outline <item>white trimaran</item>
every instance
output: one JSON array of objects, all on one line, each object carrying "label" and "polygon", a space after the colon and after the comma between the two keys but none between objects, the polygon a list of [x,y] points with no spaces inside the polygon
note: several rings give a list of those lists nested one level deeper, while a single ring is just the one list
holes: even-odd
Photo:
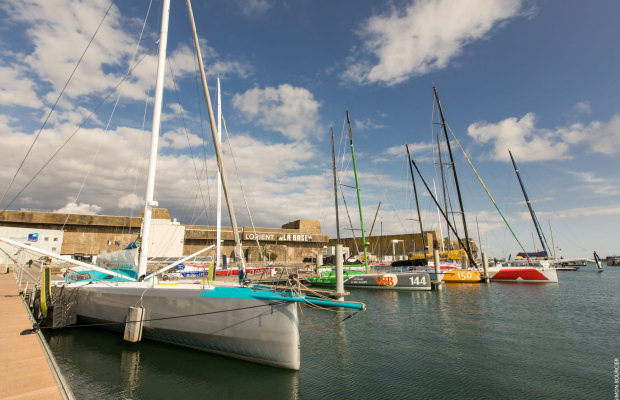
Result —
[{"label": "white trimaran", "polygon": [[[194,284],[158,285],[157,275],[213,247],[202,250],[147,276],[147,262],[152,209],[158,205],[154,200],[155,177],[161,109],[162,103],[170,0],[163,0],[163,7],[149,168],[137,281],[119,273],[72,260],[72,263],[105,273],[108,280],[95,282],[91,279],[69,283],[56,284],[53,289],[60,301],[70,302],[80,319],[89,322],[106,323],[122,331],[130,308],[140,308],[143,313],[142,337],[274,366],[297,370],[300,366],[300,347],[297,304],[307,303],[363,310],[365,306],[359,303],[334,301],[329,299],[307,298],[294,292],[285,293],[248,287],[235,283],[211,283],[207,286]],[[231,197],[228,187],[221,149],[205,76],[190,0],[186,0],[192,26],[193,36],[210,123],[221,181],[229,212],[235,241],[234,255],[241,271],[245,266]],[[60,259],[59,255],[6,239],[0,239],[6,243]]]}]

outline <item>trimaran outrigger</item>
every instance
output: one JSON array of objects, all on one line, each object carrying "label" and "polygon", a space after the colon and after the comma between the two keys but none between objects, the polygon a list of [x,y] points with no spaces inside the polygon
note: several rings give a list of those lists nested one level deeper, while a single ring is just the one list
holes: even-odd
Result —
[{"label": "trimaran outrigger", "polygon": [[[306,297],[294,292],[280,292],[234,283],[224,283],[159,285],[158,274],[177,265],[182,260],[147,276],[147,262],[152,209],[157,205],[153,197],[163,88],[170,0],[163,0],[163,6],[149,170],[138,269],[131,274],[126,271],[101,269],[89,264],[71,261],[75,264],[98,271],[103,280],[94,279],[96,274],[85,274],[85,280],[55,284],[52,288],[55,306],[70,310],[82,321],[101,323],[122,330],[126,321],[135,322],[127,315],[130,308],[141,308],[142,337],[268,365],[296,370],[300,368],[300,346],[298,320],[298,305],[303,303],[333,307],[343,307],[359,310],[365,309],[365,304]],[[195,47],[217,160],[235,241],[234,255],[241,268],[245,268],[232,201],[227,182],[221,147],[216,137],[217,132],[190,2],[187,0]],[[48,256],[60,258],[58,254],[50,253],[6,239],[1,239],[6,243]]]}]

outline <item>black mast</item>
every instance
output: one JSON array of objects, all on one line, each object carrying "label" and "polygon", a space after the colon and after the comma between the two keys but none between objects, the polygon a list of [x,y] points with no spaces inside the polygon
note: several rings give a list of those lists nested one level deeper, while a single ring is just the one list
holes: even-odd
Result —
[{"label": "black mast", "polygon": [[410,152],[409,151],[408,144],[406,144],[406,148],[407,152],[408,162],[412,179],[414,194],[416,205],[418,217],[419,224],[422,240],[422,250],[426,258],[425,243],[424,232],[422,222],[416,186],[413,169],[411,162]]},{"label": "black mast", "polygon": [[[439,133],[437,131],[437,141],[438,155],[440,167],[441,178],[444,206],[447,214],[448,212],[448,204],[446,184],[443,163],[441,154]],[[448,240],[448,250],[451,250],[451,244],[450,231],[448,228],[447,232]]]},{"label": "black mast", "polygon": [[548,257],[551,254],[548,250],[548,246],[545,238],[532,206],[530,202],[526,192],[516,164],[510,149],[508,149],[511,160],[519,182],[521,188],[527,205],[531,215],[534,224],[543,249]]},{"label": "black mast", "polygon": [[[449,137],[447,131],[445,120],[441,106],[435,86],[433,86],[433,89],[436,101],[442,122],[441,122],[443,129],[449,154],[450,160],[455,182],[461,213],[466,243],[467,252],[471,259],[472,254],[467,227],[463,204],[456,170],[452,152],[451,149]],[[472,258],[470,262],[475,263]]]},{"label": "black mast", "polygon": [[[460,239],[456,230],[450,222],[447,214],[440,207],[439,203],[430,189],[430,188],[422,176],[414,160],[412,158],[410,161],[413,166],[420,177],[423,183],[437,207],[441,212],[445,219],[448,226],[448,229],[452,230],[459,243],[461,243],[461,239]],[[466,249],[468,256],[470,259],[473,266],[477,268],[477,266],[471,252]]]}]

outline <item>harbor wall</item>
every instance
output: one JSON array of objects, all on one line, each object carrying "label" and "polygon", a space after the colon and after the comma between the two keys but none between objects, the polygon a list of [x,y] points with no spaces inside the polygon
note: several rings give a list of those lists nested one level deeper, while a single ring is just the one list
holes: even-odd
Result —
[{"label": "harbor wall", "polygon": [[[431,253],[436,249],[441,251],[444,250],[460,249],[458,241],[442,237],[440,231],[424,231],[423,235],[419,233],[373,236],[365,238],[368,244],[367,251],[370,255],[369,259],[374,260],[391,260],[395,255],[397,259],[407,259],[415,255],[422,255]],[[340,240],[342,244],[350,249],[351,256],[355,256],[363,253],[362,242],[361,236],[354,238],[345,238]],[[470,244],[474,255],[478,251],[478,247],[474,239],[470,237]],[[337,239],[330,239],[327,246],[335,246]]]},{"label": "harbor wall", "polygon": [[[142,217],[133,217],[94,215],[85,215],[45,212],[23,211],[5,211],[0,216],[0,237],[19,237],[27,241],[28,234],[38,233],[40,242],[30,244],[59,254],[89,261],[91,257],[104,252],[121,250],[139,237]],[[321,233],[321,227],[319,221],[305,220],[297,220],[283,224],[281,228],[264,228],[240,227],[239,231],[246,260],[251,263],[255,263],[272,260],[275,264],[295,264],[302,263],[304,258],[313,257],[320,253],[329,240],[329,236]],[[154,209],[151,231],[151,257],[181,257],[189,255],[216,243],[216,226],[184,225],[171,218],[168,209]],[[232,259],[234,247],[233,231],[231,227],[222,227],[222,253],[228,260]],[[43,247],[46,238],[57,245]]]}]

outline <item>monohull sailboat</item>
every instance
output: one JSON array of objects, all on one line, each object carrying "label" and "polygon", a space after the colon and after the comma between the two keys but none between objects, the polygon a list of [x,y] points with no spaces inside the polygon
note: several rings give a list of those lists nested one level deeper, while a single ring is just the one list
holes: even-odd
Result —
[{"label": "monohull sailboat", "polygon": [[[361,228],[363,255],[363,271],[349,269],[344,271],[344,288],[351,288],[381,289],[398,290],[432,290],[430,274],[424,271],[415,271],[397,272],[393,271],[377,272],[369,272],[367,248],[369,244],[367,243],[364,229],[362,208],[360,194],[359,183],[357,173],[355,155],[352,132],[348,110],[346,110],[346,116],[349,134],[350,147],[355,180]],[[310,283],[319,286],[336,287],[337,281],[336,270],[331,270],[322,273],[318,276],[307,278]],[[338,208],[336,205],[336,217],[338,221]],[[337,190],[335,186],[335,194],[337,198]]]},{"label": "monohull sailboat", "polygon": [[536,269],[528,272],[528,276],[529,280],[537,279],[540,282],[558,282],[557,271],[567,270],[574,271],[582,266],[586,266],[588,261],[596,262],[585,258],[557,258],[553,255],[528,196],[513,155],[510,149],[508,149],[509,155],[520,186],[533,223],[539,239],[542,250],[535,252],[526,252],[518,253],[516,258],[499,270],[500,274],[494,274],[493,280],[506,279],[513,275],[518,274],[523,280],[523,268]]},{"label": "monohull sailboat", "polygon": [[[96,274],[83,274],[83,280],[74,274],[65,282],[55,284],[50,290],[56,310],[68,315],[68,324],[78,320],[101,324],[120,331],[127,325],[140,326],[136,341],[142,337],[267,365],[296,370],[300,368],[300,346],[298,320],[298,305],[307,304],[365,310],[365,304],[307,297],[293,291],[280,292],[242,283],[209,282],[205,284],[160,283],[156,276],[210,249],[204,249],[147,276],[149,240],[152,212],[157,203],[154,199],[155,176],[165,66],[170,0],[163,0],[161,28],[148,180],[137,269],[133,272],[125,272],[120,269],[111,270],[72,260],[72,264],[99,272]],[[245,268],[236,221],[219,143],[215,138],[216,130],[190,0],[187,4],[205,100],[207,105],[217,162],[235,238],[235,257],[241,269]],[[58,254],[35,248],[7,239],[0,239],[2,242],[50,257],[61,258]]]},{"label": "monohull sailboat", "polygon": [[[440,261],[439,273],[435,272],[434,261],[430,262],[431,254],[422,256],[428,264],[424,267],[417,267],[418,270],[424,270],[429,272],[432,279],[453,283],[477,283],[482,281],[481,273],[476,265],[475,258],[471,248],[461,193],[456,169],[447,130],[447,124],[445,120],[442,107],[435,87],[433,87],[434,98],[439,112],[441,123],[450,159],[450,168],[453,175],[455,187],[458,198],[463,230],[465,237],[460,238],[454,225],[450,222],[448,208],[448,201],[444,200],[444,211],[419,171],[416,163],[412,160],[407,146],[407,157],[415,193],[417,192],[415,182],[413,167],[416,169],[430,196],[436,204],[437,209],[444,217],[448,230],[448,238],[451,230],[457,239],[461,249],[442,252],[446,255],[439,260],[451,258],[450,262]],[[448,196],[445,184],[443,165],[441,158],[441,146],[438,134],[437,145],[444,195],[444,199]],[[423,232],[421,219],[416,193],[416,203],[421,232]],[[456,261],[454,254],[459,255],[460,261]],[[471,266],[463,265],[468,262]]]},{"label": "monohull sailboat", "polygon": [[[518,265],[511,263],[511,265],[503,265],[499,262],[492,267],[487,268],[487,273],[491,280],[499,282],[547,283],[558,283],[556,271],[550,268],[547,261],[538,260],[534,261],[529,258],[526,252],[526,260]],[[516,240],[523,250],[523,247],[508,224],[473,165],[454,134],[452,133],[453,138],[458,145],[486,192]],[[462,277],[466,277],[465,281],[479,281],[480,275],[483,271],[474,264],[472,269],[459,271],[458,269],[449,271],[457,280]],[[426,187],[429,194],[435,202],[439,211],[443,214],[449,229],[458,237],[457,232],[451,225],[445,211],[442,210],[439,203],[424,180],[414,161],[410,160]],[[435,87],[433,87],[435,97],[441,118],[441,123],[449,152],[451,155],[450,144],[450,139],[448,136],[448,126],[444,117]],[[452,155],[450,159],[455,181],[457,188],[457,193],[459,193],[455,167]],[[468,246],[464,246],[472,263],[474,262],[474,258]],[[462,201],[459,199],[464,227],[466,226],[462,205]],[[468,245],[469,241],[466,228],[464,228],[465,233],[465,244]]]}]

